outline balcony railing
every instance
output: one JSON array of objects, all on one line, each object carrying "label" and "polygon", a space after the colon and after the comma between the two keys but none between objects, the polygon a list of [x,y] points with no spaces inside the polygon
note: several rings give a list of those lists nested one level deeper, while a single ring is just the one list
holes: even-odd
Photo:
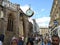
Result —
[{"label": "balcony railing", "polygon": [[16,4],[14,4],[8,1],[4,0],[2,2],[2,6],[12,10],[15,10],[16,12],[18,5]]}]

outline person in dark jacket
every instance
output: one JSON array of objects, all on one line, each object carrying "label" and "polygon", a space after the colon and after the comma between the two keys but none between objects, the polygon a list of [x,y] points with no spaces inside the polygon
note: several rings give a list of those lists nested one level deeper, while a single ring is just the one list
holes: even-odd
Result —
[{"label": "person in dark jacket", "polygon": [[0,39],[3,43],[4,41],[4,34],[0,34]]},{"label": "person in dark jacket", "polygon": [[0,34],[0,45],[3,45],[4,39],[4,34]]},{"label": "person in dark jacket", "polygon": [[19,37],[18,44],[19,45],[24,45],[24,42],[21,37]]}]

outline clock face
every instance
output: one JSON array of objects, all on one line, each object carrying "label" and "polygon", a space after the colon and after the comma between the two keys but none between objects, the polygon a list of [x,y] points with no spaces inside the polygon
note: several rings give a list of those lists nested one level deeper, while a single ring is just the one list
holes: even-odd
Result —
[{"label": "clock face", "polygon": [[29,10],[26,11],[26,15],[28,16],[32,16],[34,12],[33,11],[29,9]]}]

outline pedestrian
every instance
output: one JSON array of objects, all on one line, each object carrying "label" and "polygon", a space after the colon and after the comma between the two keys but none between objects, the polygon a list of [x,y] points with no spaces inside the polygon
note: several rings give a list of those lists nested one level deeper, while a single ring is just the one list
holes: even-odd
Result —
[{"label": "pedestrian", "polygon": [[15,36],[13,36],[11,40],[10,45],[18,45],[18,38]]},{"label": "pedestrian", "polygon": [[0,34],[0,39],[3,43],[4,41],[4,34]]},{"label": "pedestrian", "polygon": [[18,41],[15,39],[14,38],[11,42],[11,45],[18,45]]},{"label": "pedestrian", "polygon": [[48,45],[48,42],[45,36],[44,41],[44,45]]},{"label": "pedestrian", "polygon": [[2,41],[0,39],[0,45],[3,45]]},{"label": "pedestrian", "polygon": [[31,41],[29,41],[25,44],[28,45],[33,45],[35,44]]},{"label": "pedestrian", "polygon": [[28,37],[28,41],[32,41],[33,43],[34,39],[33,37],[32,37]]},{"label": "pedestrian", "polygon": [[51,41],[48,41],[48,45],[51,45]]},{"label": "pedestrian", "polygon": [[51,45],[51,38],[49,36],[48,41],[48,45]]},{"label": "pedestrian", "polygon": [[24,40],[23,42],[22,37],[19,37],[18,44],[19,45],[24,45]]},{"label": "pedestrian", "polygon": [[0,45],[3,45],[4,39],[4,34],[0,34]]},{"label": "pedestrian", "polygon": [[40,38],[38,41],[38,45],[42,44],[41,43],[40,44],[41,40]]},{"label": "pedestrian", "polygon": [[53,35],[52,38],[52,45],[59,45],[59,36],[57,35]]},{"label": "pedestrian", "polygon": [[22,40],[24,41],[24,36],[22,36]]}]

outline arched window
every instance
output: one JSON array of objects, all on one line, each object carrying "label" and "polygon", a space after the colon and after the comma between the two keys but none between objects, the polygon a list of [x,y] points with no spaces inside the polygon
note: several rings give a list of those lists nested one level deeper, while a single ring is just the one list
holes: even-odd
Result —
[{"label": "arched window", "polygon": [[7,30],[9,31],[13,31],[13,18],[11,14],[10,14],[8,18]]}]

